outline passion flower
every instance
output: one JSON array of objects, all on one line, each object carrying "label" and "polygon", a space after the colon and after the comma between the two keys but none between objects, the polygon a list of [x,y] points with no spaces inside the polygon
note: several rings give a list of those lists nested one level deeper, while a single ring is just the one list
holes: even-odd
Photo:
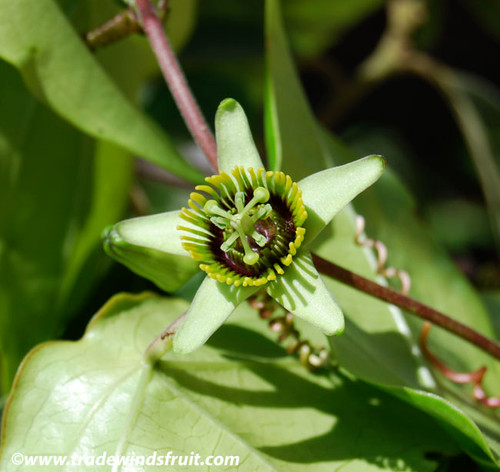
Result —
[{"label": "passion flower", "polygon": [[262,168],[256,170],[252,168],[236,167],[229,174],[224,172],[205,179],[209,185],[197,186],[188,203],[189,209],[183,208],[179,216],[188,223],[177,228],[185,233],[181,238],[183,246],[195,261],[201,261],[200,267],[212,278],[228,285],[243,286],[261,286],[283,274],[286,267],[290,265],[304,239],[305,231],[304,224],[307,214],[298,185],[288,176],[281,172],[266,171]]},{"label": "passion flower", "polygon": [[314,266],[308,246],[339,211],[358,194],[378,179],[384,168],[384,160],[379,156],[370,156],[340,167],[332,168],[312,175],[295,183],[292,178],[279,171],[266,171],[254,144],[244,112],[234,100],[228,99],[221,102],[216,117],[216,133],[219,174],[206,178],[206,184],[196,187],[189,200],[188,207],[178,211],[127,220],[117,224],[105,232],[105,249],[110,255],[141,275],[149,278],[159,286],[168,290],[176,289],[200,268],[207,273],[194,298],[183,322],[174,337],[174,351],[190,352],[201,346],[226,319],[238,305],[262,287],[289,311],[315,325],[328,335],[340,334],[344,327],[343,314]]}]

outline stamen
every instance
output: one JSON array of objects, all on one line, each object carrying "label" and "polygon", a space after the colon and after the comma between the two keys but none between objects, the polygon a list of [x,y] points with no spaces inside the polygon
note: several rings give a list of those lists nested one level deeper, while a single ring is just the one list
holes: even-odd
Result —
[{"label": "stamen", "polygon": [[235,193],[234,202],[237,211],[236,215],[224,210],[223,210],[215,200],[208,200],[205,204],[203,208],[207,215],[212,215],[210,219],[214,225],[223,230],[231,229],[233,232],[229,235],[228,239],[221,244],[220,249],[226,253],[233,248],[238,238],[240,239],[245,253],[243,260],[247,265],[253,265],[259,261],[259,254],[253,251],[248,243],[247,236],[250,236],[261,247],[265,246],[267,242],[267,238],[256,231],[253,225],[259,220],[268,216],[273,208],[268,204],[258,209],[253,216],[247,215],[256,205],[266,203],[270,197],[269,191],[263,187],[259,187],[254,190],[253,198],[245,205],[245,193],[240,191]]},{"label": "stamen", "polygon": [[259,256],[257,253],[253,252],[249,245],[246,235],[241,227],[237,227],[239,228],[237,230],[245,252],[245,256],[243,257],[243,261],[248,265],[254,265],[259,260]]},{"label": "stamen", "polygon": [[[269,200],[270,196],[269,191],[263,187],[259,187],[254,190],[254,196],[249,202],[242,210],[238,210],[242,217],[246,215],[256,204],[261,203],[265,203]],[[236,197],[237,197],[240,192],[236,193]]]},{"label": "stamen", "polygon": [[271,205],[267,204],[264,206],[260,207],[257,211],[251,218],[251,220],[252,224],[256,223],[258,220],[267,218],[271,212],[273,210],[272,209]]},{"label": "stamen", "polygon": [[254,230],[251,235],[252,239],[261,247],[264,247],[268,241],[267,238],[263,235]]},{"label": "stamen", "polygon": [[219,228],[223,230],[227,227],[227,219],[224,217],[222,217],[214,216],[210,218],[210,221]]},{"label": "stamen", "polygon": [[241,213],[244,211],[245,205],[244,203],[245,199],[245,194],[242,192],[237,192],[235,196],[235,205],[238,212]]},{"label": "stamen", "polygon": [[238,232],[234,231],[229,237],[220,247],[221,251],[227,252],[231,250],[234,246],[239,236]]},{"label": "stamen", "polygon": [[208,200],[205,204],[203,210],[204,208],[205,213],[209,215],[217,215],[230,219],[232,215],[228,212],[221,209],[218,203],[214,200]]}]

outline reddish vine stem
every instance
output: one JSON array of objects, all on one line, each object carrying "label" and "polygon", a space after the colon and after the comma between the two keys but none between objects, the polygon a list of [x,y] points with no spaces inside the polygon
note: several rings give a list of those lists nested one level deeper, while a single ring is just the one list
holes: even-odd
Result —
[{"label": "reddish vine stem", "polygon": [[138,15],[144,31],[148,37],[153,51],[157,59],[166,82],[172,94],[184,120],[192,135],[216,171],[217,169],[217,151],[214,137],[191,92],[168,38],[165,33],[163,26],[154,6],[150,0],[136,0],[136,6]]},{"label": "reddish vine stem", "polygon": [[436,310],[421,303],[390,288],[382,286],[360,275],[354,273],[320,257],[313,253],[313,261],[318,271],[332,278],[368,294],[374,297],[395,305],[450,332],[468,341],[497,359],[500,360],[500,344],[482,335],[476,331],[461,323],[443,314]]},{"label": "reddish vine stem", "polygon": [[[136,0],[137,11],[144,30],[149,39],[162,71],[176,103],[195,141],[200,145],[210,163],[217,171],[217,153],[215,139],[200,111],[185,78],[151,0]],[[429,321],[468,341],[500,361],[500,344],[484,336],[463,324],[413,299],[387,287],[382,286],[320,257],[313,253],[313,260],[319,272],[363,292],[404,309],[410,313]]]}]

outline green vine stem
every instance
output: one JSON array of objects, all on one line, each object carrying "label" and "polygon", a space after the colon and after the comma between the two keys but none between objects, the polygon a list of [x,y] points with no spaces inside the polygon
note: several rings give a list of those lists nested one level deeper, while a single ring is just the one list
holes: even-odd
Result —
[{"label": "green vine stem", "polygon": [[[214,137],[207,125],[190,90],[163,29],[162,25],[150,0],[136,0],[137,7],[144,29],[150,40],[151,44],[167,83],[174,82],[170,86],[173,96],[195,139],[198,143],[203,143],[202,149],[207,149],[205,154],[216,170],[216,145]],[[428,306],[390,288],[382,286],[374,282],[313,254],[313,259],[318,271],[340,282],[348,285],[360,291],[406,310],[410,313],[439,326],[463,339],[468,341],[500,361],[500,344],[482,335],[478,332]]]}]

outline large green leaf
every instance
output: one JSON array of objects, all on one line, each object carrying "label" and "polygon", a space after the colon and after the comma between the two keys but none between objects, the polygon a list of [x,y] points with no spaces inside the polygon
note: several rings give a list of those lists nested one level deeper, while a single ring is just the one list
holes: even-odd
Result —
[{"label": "large green leaf", "polygon": [[98,262],[105,258],[100,245],[103,228],[122,218],[126,208],[134,170],[132,156],[121,148],[106,141],[97,141],[95,147],[92,174],[90,178],[89,187],[83,190],[88,196],[88,205],[84,220],[73,237],[69,256],[66,261],[56,308],[58,312],[64,312],[72,305],[76,307],[80,306],[88,292],[90,287],[94,286],[102,276],[103,264]]},{"label": "large green leaf", "polygon": [[[410,386],[416,388],[423,387],[432,388],[435,384],[432,376],[422,364],[422,360],[418,355],[418,349],[412,342],[408,325],[398,309],[324,276],[324,281],[339,303],[346,317],[346,327],[343,335],[332,340],[334,351],[341,365],[362,378],[380,384],[395,386]],[[372,256],[354,243],[355,228],[353,207],[349,207],[334,218],[329,228],[325,230],[311,249],[319,255],[370,279],[375,280]]]},{"label": "large green leaf", "polygon": [[[92,141],[42,106],[27,92],[18,73],[8,64],[0,62],[0,204],[0,338],[2,357],[2,390],[7,392],[19,362],[29,349],[41,341],[52,338],[61,332],[64,320],[78,309],[79,303],[95,280],[95,276],[102,268],[95,256],[103,257],[98,248],[101,228],[120,217],[125,206],[132,169],[129,156],[110,144],[100,144],[95,148]],[[112,172],[113,182],[108,181]]]},{"label": "large green leaf", "polygon": [[[191,452],[200,454],[202,461],[208,456],[239,456],[241,471],[332,471],[365,472],[387,470],[430,472],[437,467],[426,454],[438,450],[445,454],[456,453],[456,446],[433,421],[395,398],[358,381],[339,375],[318,376],[310,373],[268,338],[273,335],[258,318],[255,311],[243,305],[235,313],[233,324],[223,326],[204,347],[190,355],[169,354],[153,369],[144,363],[142,353],[156,335],[187,308],[186,302],[149,296],[119,295],[110,301],[91,322],[83,339],[77,342],[48,343],[33,350],[23,363],[3,419],[0,467],[4,470],[28,470],[28,466],[12,466],[11,457],[14,452],[25,454],[99,456],[105,453],[142,456],[174,454],[190,456]],[[94,466],[93,471],[110,470],[109,466]],[[136,465],[135,471],[149,470],[148,466]],[[67,465],[62,471],[82,470]],[[216,470],[236,470],[222,465]]]},{"label": "large green leaf", "polygon": [[266,0],[266,39],[266,97],[265,122],[266,142],[269,162],[268,167],[272,170],[281,170],[292,176],[295,180],[299,180],[325,168],[328,164],[325,158],[325,153],[309,106],[302,92],[300,82],[295,70],[292,58],[287,43],[280,15],[279,0]]},{"label": "large green leaf", "polygon": [[20,0],[13,3],[6,0],[0,0],[0,56],[18,68],[32,92],[51,106],[57,113],[88,134],[109,141],[164,167],[174,173],[192,181],[200,181],[201,175],[182,159],[164,132],[130,103],[107,76],[66,19],[53,0],[40,0],[36,2]]},{"label": "large green leaf", "polygon": [[[160,72],[146,35],[135,34],[97,50],[94,54],[101,65],[126,97],[132,101],[138,101],[141,89],[147,81]],[[116,221],[122,216],[121,207],[107,204],[105,199],[115,192],[115,186],[130,184],[117,178],[116,173],[122,171],[127,164],[120,166],[120,159],[127,160],[127,152],[118,147],[101,141],[97,152],[110,154],[106,163],[102,165],[96,178],[100,183],[94,187],[100,201],[96,200],[93,209],[95,219],[85,231],[91,235],[92,244],[95,244],[96,235],[100,234],[103,228]],[[79,31],[88,31],[104,23],[120,11],[120,6],[111,2],[104,2],[100,0],[92,0],[83,2],[59,2],[64,9],[75,28]],[[192,31],[196,7],[196,0],[172,0],[169,5],[169,13],[166,25],[171,43],[176,50],[184,45]],[[90,240],[80,243],[83,247],[77,250],[72,260],[72,273],[78,265],[78,261],[84,261]],[[95,272],[100,269],[93,264],[89,269],[94,268],[94,273],[80,272],[78,286],[87,281],[93,283]],[[116,211],[115,218],[101,218],[110,213],[114,207]],[[66,277],[66,283],[72,278],[70,270]],[[163,202],[160,211],[165,211],[167,202]],[[184,281],[176,279],[176,287]],[[181,196],[181,202],[185,203],[187,199]],[[109,175],[114,175],[113,179],[109,180]],[[171,290],[172,286],[162,288]],[[73,298],[74,294],[70,294],[68,298]],[[163,274],[168,273],[162,268]],[[168,188],[162,187],[168,192]],[[180,208],[180,204],[174,207]]]}]

